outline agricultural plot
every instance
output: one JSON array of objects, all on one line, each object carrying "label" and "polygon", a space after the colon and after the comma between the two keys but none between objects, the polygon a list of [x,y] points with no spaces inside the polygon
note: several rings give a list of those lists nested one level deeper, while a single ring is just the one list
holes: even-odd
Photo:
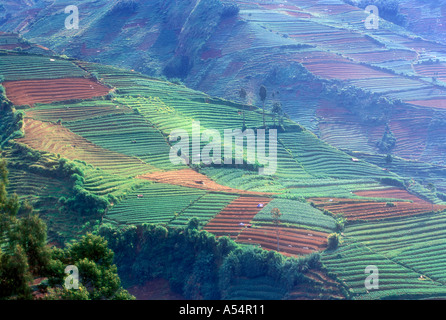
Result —
[{"label": "agricultural plot", "polygon": [[446,65],[442,63],[432,63],[430,64],[414,64],[414,68],[418,75],[420,75],[424,77],[430,77],[430,78],[434,77],[441,81],[446,81]]},{"label": "agricultural plot", "polygon": [[402,219],[397,219],[380,223],[373,222],[348,226],[345,231],[346,236],[350,237],[363,244],[372,250],[433,280],[446,284],[446,250],[445,231],[446,215],[443,213],[429,214]]},{"label": "agricultural plot", "polygon": [[0,32],[0,49],[3,50],[13,50],[17,48],[26,49],[30,48],[30,45],[27,44],[20,41],[20,39],[18,35],[13,33],[6,33]]},{"label": "agricultural plot", "polygon": [[255,215],[262,209],[258,207],[259,202],[265,205],[271,200],[271,198],[259,197],[251,197],[243,196],[234,200],[228,205],[203,228],[203,229],[219,236],[229,236],[232,238],[236,238],[239,233],[250,223]]},{"label": "agricultural plot", "polygon": [[93,118],[75,121],[67,121],[63,123],[67,128],[97,145],[115,152],[123,154],[131,157],[135,157],[153,166],[163,170],[179,169],[186,166],[172,164],[169,158],[170,152],[170,147],[165,137],[156,129],[151,126],[144,118],[136,114],[123,113],[119,114],[112,114],[99,118]]},{"label": "agricultural plot", "polygon": [[205,167],[200,169],[200,172],[219,184],[240,190],[248,190],[254,192],[279,193],[283,193],[283,187],[280,182],[280,181],[271,176],[259,175],[258,172],[234,168],[223,168]]},{"label": "agricultural plot", "polygon": [[41,104],[37,104],[31,109],[27,110],[26,117],[41,121],[54,122],[61,120],[64,125],[67,122],[78,121],[87,119],[105,117],[114,114],[121,114],[134,113],[131,109],[117,104],[111,101],[105,100],[90,100],[77,103],[63,103]]},{"label": "agricultural plot", "polygon": [[70,131],[63,126],[31,119],[25,119],[25,137],[16,140],[18,142],[23,143],[34,149],[58,154],[70,160],[81,160],[111,173],[126,176],[135,176],[142,173],[158,170],[154,167],[149,165],[134,157],[128,156],[102,148],[94,144],[82,137]]},{"label": "agricultural plot", "polygon": [[391,188],[388,194],[384,190],[354,192],[358,195],[370,197],[380,197],[382,201],[374,200],[351,199],[339,198],[313,198],[308,200],[313,202],[317,208],[322,208],[336,214],[342,214],[348,221],[363,220],[376,220],[411,216],[431,212],[437,212],[446,209],[446,206],[432,204],[402,191],[395,191]]},{"label": "agricultural plot", "polygon": [[187,208],[171,222],[170,221],[169,225],[174,226],[183,226],[187,225],[188,221],[194,217],[199,219],[201,225],[205,225],[207,222],[213,218],[224,208],[231,202],[239,196],[234,195],[215,193],[207,193]]},{"label": "agricultural plot", "polygon": [[164,172],[160,172],[150,173],[138,176],[137,178],[147,180],[163,183],[171,184],[217,192],[222,192],[235,194],[258,195],[266,195],[266,193],[259,192],[234,189],[217,183],[210,179],[205,175],[199,173],[191,169],[183,169],[181,170]]},{"label": "agricultural plot", "polygon": [[[396,262],[358,242],[349,237],[345,237],[343,245],[335,251],[327,252],[322,253],[322,262],[330,273],[334,273],[338,279],[349,287],[354,299],[393,299],[397,298],[414,299],[425,298],[446,297],[446,289],[441,283],[430,280],[423,280],[420,278],[421,274]],[[368,291],[364,285],[366,277],[365,270],[369,266],[374,266],[378,267],[379,273],[379,289]]]},{"label": "agricultural plot", "polygon": [[6,94],[13,104],[18,105],[33,105],[36,103],[50,103],[58,101],[62,101],[76,99],[88,99],[103,96],[109,93],[109,88],[106,87],[90,79],[78,78],[62,78],[58,79],[31,80],[13,81],[9,81],[2,83],[6,90]]},{"label": "agricultural plot", "polygon": [[[74,64],[70,61],[62,59],[41,56],[8,54],[0,54],[0,73],[4,78],[5,81],[10,81],[52,79],[66,78],[68,76],[72,78],[81,78],[89,76],[86,72]],[[45,86],[41,86],[40,89],[44,89]]]},{"label": "agricultural plot", "polygon": [[[48,243],[53,243],[62,244],[64,240],[76,237],[84,231],[82,228],[83,224],[91,219],[91,217],[80,217],[72,212],[65,210],[60,210],[61,206],[59,199],[62,197],[68,198],[72,195],[72,191],[69,187],[66,181],[32,172],[36,163],[29,167],[22,164],[21,163],[20,169],[13,166],[8,166],[9,173],[8,178],[10,183],[8,187],[10,194],[16,193],[21,201],[27,200],[33,207],[33,212],[39,215],[48,227]],[[9,163],[17,165],[16,158],[11,158],[8,153],[7,159]]]},{"label": "agricultural plot", "polygon": [[281,300],[287,292],[280,288],[272,278],[265,276],[266,277],[248,278],[236,278],[227,290],[226,295],[222,298],[225,300]]},{"label": "agricultural plot", "polygon": [[[446,182],[443,177],[446,175],[446,169],[444,166],[434,165],[419,161],[410,161],[394,156],[391,163],[386,162],[386,155],[374,155],[355,152],[352,155],[379,166],[387,169],[399,175],[399,176],[414,179],[422,184],[433,183],[439,191],[444,192],[446,191]],[[435,203],[439,200],[426,194],[422,195]]]},{"label": "agricultural plot", "polygon": [[407,159],[419,159],[424,152],[428,136],[429,124],[432,120],[433,112],[424,110],[410,109],[399,108],[395,110],[398,114],[389,122],[389,127],[396,139],[396,143],[392,153]]},{"label": "agricultural plot", "polygon": [[316,300],[320,299],[325,300],[341,300],[346,298],[339,287],[339,283],[327,276],[324,271],[314,270],[310,269],[306,274],[305,272],[305,277],[309,280],[308,283],[303,283],[299,284],[292,289],[287,295],[286,300]]},{"label": "agricultural plot", "polygon": [[372,177],[387,177],[392,175],[387,172],[384,172],[379,168],[364,162],[353,162],[351,157],[331,146],[319,140],[311,133],[305,131],[301,132],[295,132],[279,134],[279,141],[291,152],[293,156],[303,167],[306,171],[315,177],[323,178],[324,177],[331,177],[347,179],[356,178],[361,178],[365,176]]},{"label": "agricultural plot", "polygon": [[309,203],[291,200],[281,199],[275,199],[270,202],[253,218],[253,222],[264,222],[273,223],[274,221],[271,213],[272,209],[276,208],[280,210],[281,215],[279,219],[280,223],[287,223],[296,225],[302,228],[306,228],[314,230],[321,230],[327,232],[332,232],[336,229],[335,221],[332,217],[325,215],[319,210],[311,206]]},{"label": "agricultural plot", "polygon": [[105,221],[109,221],[120,224],[139,224],[146,223],[167,224],[188,207],[205,194],[205,191],[189,188],[164,184],[148,182],[144,185],[130,192],[125,200],[116,205],[107,213]]},{"label": "agricultural plot", "polygon": [[8,191],[17,193],[22,200],[27,200],[32,204],[36,205],[35,209],[39,211],[40,208],[45,202],[55,204],[61,196],[67,196],[70,192],[69,188],[61,181],[55,178],[47,177],[24,170],[11,167],[8,168],[9,173],[8,178],[10,183],[8,187]]},{"label": "agricultural plot", "polygon": [[91,165],[87,165],[82,168],[85,174],[85,178],[84,189],[94,194],[101,196],[106,196],[111,195],[116,197],[119,199],[125,198],[131,190],[133,190],[146,183],[144,181],[140,181],[131,177],[125,177],[112,173],[109,171],[105,171],[98,168],[95,168]]},{"label": "agricultural plot", "polygon": [[275,250],[285,255],[297,257],[307,255],[316,251],[321,251],[326,250],[328,233],[291,227],[276,227],[268,225],[256,225],[250,228],[244,228],[236,238],[237,242],[246,244],[257,245],[266,250]]}]

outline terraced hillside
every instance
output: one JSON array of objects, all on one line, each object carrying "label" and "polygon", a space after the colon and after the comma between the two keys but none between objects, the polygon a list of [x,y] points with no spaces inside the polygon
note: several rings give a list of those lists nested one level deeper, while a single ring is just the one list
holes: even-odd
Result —
[{"label": "terraced hillside", "polygon": [[[284,119],[278,135],[278,169],[273,175],[260,175],[257,167],[244,164],[207,165],[203,164],[175,165],[170,162],[169,154],[173,145],[169,139],[172,129],[181,129],[190,134],[192,121],[200,121],[202,131],[211,128],[222,135],[225,129],[242,129],[244,112],[246,127],[256,129],[263,127],[262,109],[258,107],[213,97],[205,93],[135,72],[97,64],[55,57],[63,63],[63,68],[82,71],[77,78],[94,81],[102,87],[112,89],[112,93],[102,92],[103,96],[42,102],[26,106],[9,101],[11,91],[5,86],[0,120],[2,155],[8,162],[11,172],[10,190],[30,200],[49,225],[53,240],[62,242],[99,226],[111,224],[118,227],[146,223],[183,228],[193,218],[198,218],[199,228],[220,237],[228,236],[243,245],[278,251],[285,256],[302,257],[314,252],[322,252],[323,270],[311,271],[313,281],[295,286],[287,292],[273,290],[270,278],[240,278],[230,284],[227,298],[302,298],[303,292],[315,298],[310,288],[326,288],[317,298],[428,298],[445,297],[446,290],[442,270],[442,242],[445,206],[443,193],[435,191],[435,182],[442,180],[441,166],[418,165],[396,157],[386,161],[380,155],[346,152],[321,140],[314,134],[291,119]],[[46,55],[2,50],[0,56],[36,64],[35,71],[43,74],[48,71]],[[375,264],[380,270],[382,287],[376,291],[368,291],[364,286],[364,267]],[[18,68],[17,74],[12,67],[0,73],[4,84],[8,83],[7,77],[14,76],[20,82],[35,79],[36,74],[26,72],[20,63],[10,63]],[[274,127],[275,120],[268,111],[267,127]],[[418,182],[424,174],[432,185]],[[65,79],[62,74],[42,79]],[[280,212],[280,218],[274,219],[273,212]]]},{"label": "terraced hillside", "polygon": [[[399,1],[397,12],[401,15],[394,19],[384,10],[378,29],[366,29],[367,13],[356,5],[359,1],[282,0],[271,3],[260,1],[215,1],[207,0],[179,3],[171,1],[134,1],[132,5],[119,9],[119,4],[106,1],[83,0],[78,2],[83,21],[78,32],[61,28],[65,16],[62,4],[48,4],[32,3],[28,10],[9,4],[4,8],[11,16],[0,23],[4,30],[22,32],[28,37],[53,49],[84,60],[97,61],[139,71],[149,75],[181,78],[191,88],[231,100],[239,100],[238,92],[243,86],[249,94],[243,103],[260,104],[258,89],[263,83],[268,89],[267,109],[271,110],[274,103],[280,101],[287,114],[332,145],[352,151],[391,153],[404,158],[423,161],[444,166],[445,143],[442,139],[446,96],[443,79],[445,54],[444,41],[441,36],[445,24],[442,13],[445,5],[443,1],[429,2],[418,0]],[[377,147],[383,136],[387,125],[396,138],[396,145],[388,150]],[[225,14],[225,5],[236,4],[240,10],[238,14]],[[20,42],[9,35],[3,35],[5,45],[10,46]],[[122,92],[142,90],[140,83]],[[106,38],[102,33],[105,26],[109,32]],[[203,20],[207,27],[198,31]],[[338,110],[345,113],[341,122]],[[327,100],[335,103],[327,108]],[[352,91],[346,97],[343,91]],[[350,99],[352,95],[360,99]]]}]

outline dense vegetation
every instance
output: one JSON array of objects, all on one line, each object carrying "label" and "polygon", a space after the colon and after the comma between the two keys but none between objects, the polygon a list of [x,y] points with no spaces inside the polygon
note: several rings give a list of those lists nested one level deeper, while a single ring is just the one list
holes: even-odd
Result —
[{"label": "dense vegetation", "polygon": [[[86,235],[77,241],[68,245],[65,249],[57,248],[50,248],[47,244],[47,227],[27,202],[20,203],[16,195],[9,196],[6,190],[8,182],[6,164],[3,159],[0,164],[0,299],[32,299],[37,297],[45,299],[79,299],[83,300],[114,299],[129,299],[133,298],[121,286],[116,267],[113,263],[114,254],[107,246],[107,242],[101,237],[90,234]],[[67,265],[73,265],[78,268],[80,276],[79,290],[64,288],[66,275],[64,271]],[[38,291],[30,285],[36,279],[46,278],[38,286]]]},{"label": "dense vegetation", "polygon": [[255,279],[267,277],[272,279],[276,286],[286,291],[305,281],[304,273],[312,268],[320,269],[319,254],[313,254],[303,258],[286,258],[276,252],[240,245],[226,237],[217,238],[208,232],[198,230],[199,220],[193,217],[185,228],[173,228],[149,224],[127,227],[121,230],[105,225],[98,231],[109,243],[110,247],[116,254],[115,259],[121,278],[128,284],[142,284],[148,280],[163,278],[168,280],[173,291],[183,294],[187,299],[217,299],[224,298],[230,294],[230,286],[239,278]]}]

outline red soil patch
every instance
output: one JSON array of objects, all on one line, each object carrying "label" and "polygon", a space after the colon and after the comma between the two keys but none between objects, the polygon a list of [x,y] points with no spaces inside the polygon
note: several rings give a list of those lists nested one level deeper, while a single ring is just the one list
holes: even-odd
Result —
[{"label": "red soil patch", "polygon": [[393,75],[373,69],[369,67],[351,63],[342,63],[338,62],[336,63],[326,63],[308,64],[304,63],[304,65],[309,71],[318,76],[328,79],[353,80],[354,79],[381,78],[394,77]]},{"label": "red soil patch", "polygon": [[[312,283],[303,282],[297,285],[290,291],[289,295],[288,300],[329,300],[336,299],[341,300],[346,298],[339,288],[339,284],[334,280],[327,276],[322,270],[310,270],[304,274]],[[321,297],[321,290],[315,290],[315,287],[323,289],[323,293]]]},{"label": "red soil patch", "polygon": [[413,61],[417,56],[416,52],[407,50],[386,50],[384,51],[375,51],[363,53],[364,52],[356,53],[348,53],[347,55],[357,61],[362,62],[366,62],[371,63],[369,62],[383,63],[381,62],[400,60]]},{"label": "red soil patch", "polygon": [[34,80],[10,81],[3,82],[3,86],[5,87],[7,97],[16,105],[33,105],[36,103],[49,103],[58,101],[62,101],[74,99],[87,99],[107,95],[110,89],[92,80],[83,78],[62,78],[64,79]]},{"label": "red soil patch", "polygon": [[424,204],[428,203],[424,200],[410,193],[403,189],[393,188],[389,188],[391,189],[374,190],[362,191],[355,191],[354,194],[364,197],[388,198],[393,198],[397,199],[410,200],[416,203]]},{"label": "red soil patch", "polygon": [[284,11],[286,14],[294,17],[301,18],[312,18],[312,15],[308,13],[299,12],[295,11]]},{"label": "red soil patch", "polygon": [[[326,249],[328,233],[312,231],[303,229],[283,227],[279,227],[279,248],[278,252],[290,256],[306,255],[316,251],[321,251]],[[238,236],[237,235],[236,241],[240,243],[260,244],[263,249],[270,250],[277,250],[277,229],[273,226],[260,226],[262,227],[250,228],[244,228]]]},{"label": "red soil patch", "polygon": [[218,58],[222,57],[222,50],[220,49],[210,49],[208,50],[203,52],[201,56],[201,59],[206,60],[211,59]]},{"label": "red soil patch", "polygon": [[446,65],[442,63],[437,63],[435,64],[415,64],[414,67],[415,71],[420,75],[426,77],[436,77],[439,79],[437,80],[445,81],[446,79]]},{"label": "red soil patch", "polygon": [[257,205],[262,202],[265,207],[271,200],[271,198],[251,197],[239,197],[226,206],[226,207],[205,226],[204,229],[218,236],[229,236],[234,239],[251,221],[254,217],[262,208],[258,208]]},{"label": "red soil patch", "polygon": [[151,281],[147,281],[144,285],[137,285],[127,288],[127,291],[134,296],[138,300],[183,300],[185,299],[182,295],[172,292],[169,285],[168,281],[164,279],[156,279]]},{"label": "red soil patch", "polygon": [[248,195],[271,195],[268,193],[258,192],[242,190],[236,189],[221,185],[215,182],[206,176],[195,171],[191,169],[180,169],[182,170],[177,170],[165,172],[157,172],[138,176],[137,178],[142,179],[154,181],[158,182],[195,188],[212,191],[232,193]]},{"label": "red soil patch", "polygon": [[41,45],[37,44],[36,43],[36,47],[37,47],[46,51],[49,51],[50,49]]},{"label": "red soil patch", "polygon": [[405,216],[409,216],[431,212],[445,210],[446,206],[440,205],[434,205],[408,193],[398,189],[389,189],[385,191],[359,191],[354,194],[362,196],[382,198],[391,198],[414,201],[412,202],[400,202],[396,201],[392,202],[395,206],[388,206],[386,202],[380,202],[363,199],[324,198],[318,198],[308,199],[312,202],[317,206],[336,214],[343,214],[346,219],[351,221],[358,220],[374,220],[388,218],[395,218]]}]

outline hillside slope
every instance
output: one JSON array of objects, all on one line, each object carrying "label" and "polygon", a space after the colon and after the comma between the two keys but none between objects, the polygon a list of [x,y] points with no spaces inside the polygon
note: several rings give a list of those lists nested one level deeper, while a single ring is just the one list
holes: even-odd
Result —
[{"label": "hillside slope", "polygon": [[[331,276],[342,286],[349,287],[351,298],[375,298],[357,287],[358,278],[364,277],[363,265],[369,264],[370,254],[364,254],[363,245],[373,252],[373,262],[383,269],[386,276],[385,289],[375,297],[382,298],[395,296],[427,298],[445,296],[444,279],[422,253],[433,243],[441,251],[443,244],[437,231],[443,228],[445,207],[437,195],[404,177],[383,168],[377,159],[360,160],[324,142],[312,133],[288,119],[284,119],[278,138],[278,170],[271,176],[260,176],[256,169],[245,165],[227,165],[217,166],[172,164],[169,158],[170,145],[168,137],[173,129],[183,129],[190,133],[192,120],[199,121],[203,129],[213,129],[222,134],[224,130],[242,128],[244,111],[247,127],[257,129],[263,126],[261,109],[221,99],[178,85],[130,71],[58,56],[36,55],[2,50],[0,54],[0,61],[8,60],[10,68],[0,71],[6,85],[3,98],[7,98],[17,84],[26,88],[32,86],[32,79],[49,79],[64,90],[76,89],[78,81],[64,81],[70,76],[88,80],[105,89],[100,97],[92,97],[88,94],[73,99],[43,91],[49,100],[28,105],[15,105],[7,100],[2,105],[2,156],[7,159],[11,173],[11,190],[30,200],[49,225],[50,241],[61,243],[107,223],[117,226],[146,223],[183,227],[193,217],[198,218],[200,227],[219,236],[228,235],[239,243],[275,250],[287,256],[303,256],[315,251],[324,251],[322,260]],[[387,225],[405,226],[415,231],[410,237],[392,235],[401,251],[393,251],[381,245],[389,235]],[[344,241],[336,251],[326,250],[328,234],[337,232]],[[406,252],[416,252],[421,265],[406,264]],[[272,213],[276,208],[281,212],[279,229],[275,227]],[[407,273],[411,275],[410,290],[405,291],[405,282],[401,280]],[[275,119],[267,112],[266,125],[274,128]],[[234,285],[234,296],[247,284],[240,279],[240,284]],[[289,296],[300,296],[309,288],[301,287]],[[425,274],[431,279],[427,282],[416,280],[417,274]],[[39,97],[43,92],[31,90],[27,98]],[[321,282],[332,285],[334,280],[321,275]],[[435,219],[435,223],[416,225],[430,218]],[[402,188],[406,188],[418,194],[410,194]],[[355,204],[367,204],[355,210]],[[346,262],[350,267],[338,268]],[[367,236],[368,225],[373,232]],[[13,74],[15,81],[7,81]],[[358,261],[356,268],[350,261]]]},{"label": "hillside slope", "polygon": [[[443,25],[442,6],[415,0],[401,1],[399,11],[407,17],[407,28],[381,19],[378,30],[366,29],[365,23],[368,13],[353,5],[359,1],[316,1],[304,0],[278,1],[273,4],[253,1],[219,1],[215,0],[191,1],[78,1],[81,22],[78,30],[67,30],[62,26],[66,16],[63,4],[30,1],[21,6],[7,4],[5,13],[10,17],[0,22],[1,30],[21,32],[31,39],[55,50],[81,59],[134,69],[148,75],[181,78],[187,86],[214,96],[239,101],[238,91],[244,87],[248,93],[246,103],[259,105],[258,88],[262,84],[268,87],[267,109],[278,101],[289,116],[332,145],[351,151],[386,154],[390,153],[399,157],[443,166],[446,153],[444,134],[446,95],[443,79],[446,50],[443,41],[425,29],[432,22],[439,28]],[[387,133],[394,138],[396,142],[386,144]],[[240,8],[239,13],[232,9],[234,4]]]}]

